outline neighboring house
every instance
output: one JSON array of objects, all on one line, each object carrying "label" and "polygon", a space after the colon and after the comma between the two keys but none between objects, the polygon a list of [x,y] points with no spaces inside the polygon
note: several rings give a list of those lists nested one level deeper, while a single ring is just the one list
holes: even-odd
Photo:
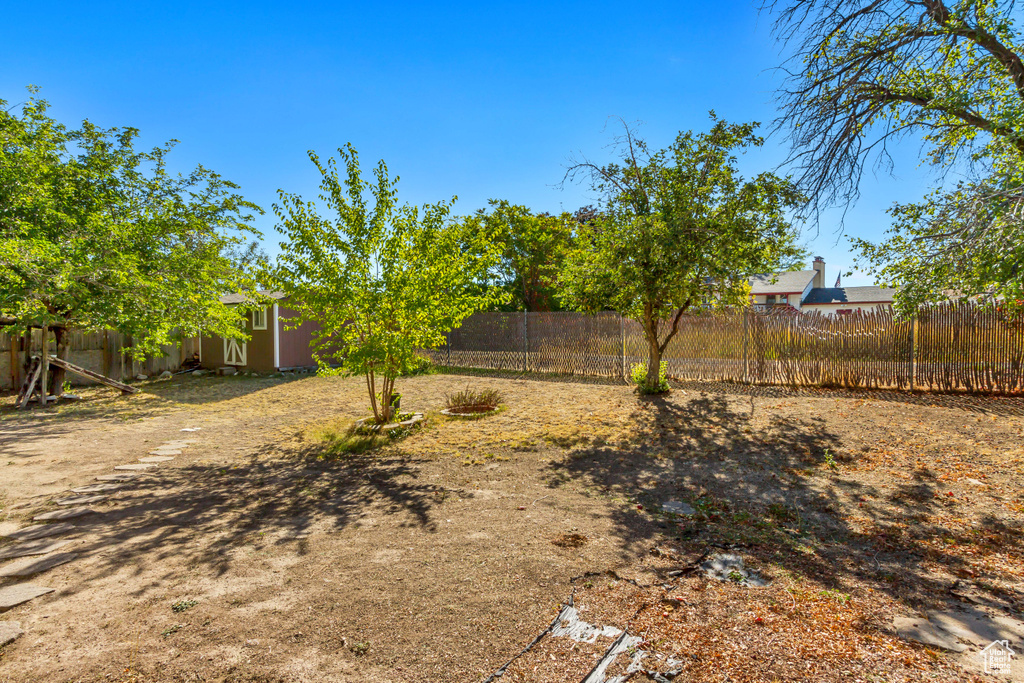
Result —
[{"label": "neighboring house", "polygon": [[[250,337],[248,343],[214,336],[201,338],[200,362],[204,368],[215,369],[226,366],[234,366],[241,370],[265,373],[281,370],[316,367],[311,352],[312,336],[318,325],[309,322],[303,323],[296,329],[285,329],[283,319],[297,316],[297,311],[288,307],[283,292],[260,292],[276,301],[271,305],[249,310],[245,317],[245,331]],[[221,298],[222,303],[237,305],[244,303],[244,296],[232,294]]]},{"label": "neighboring house", "polygon": [[874,286],[854,287],[825,287],[825,260],[821,257],[815,257],[812,270],[796,271],[753,276],[750,280],[752,305],[755,309],[776,312],[803,313],[816,312],[826,315],[843,315],[862,310],[871,312],[879,307],[891,308],[896,290]]}]

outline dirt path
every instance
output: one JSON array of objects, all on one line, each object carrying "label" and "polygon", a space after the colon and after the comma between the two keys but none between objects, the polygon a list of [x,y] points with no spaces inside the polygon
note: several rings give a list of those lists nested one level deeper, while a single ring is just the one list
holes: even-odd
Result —
[{"label": "dirt path", "polygon": [[[963,577],[1020,610],[1021,526],[1024,509],[1020,405],[1004,402],[942,406],[823,393],[753,395],[721,387],[691,387],[666,401],[638,402],[625,386],[428,375],[402,383],[403,408],[437,410],[445,393],[469,384],[500,388],[509,410],[481,421],[457,422],[431,417],[429,427],[380,452],[329,460],[315,436],[323,426],[363,416],[365,399],[358,379],[186,378],[145,385],[144,394],[124,400],[96,390],[79,404],[27,413],[0,412],[2,534],[23,525],[64,493],[175,438],[197,439],[182,454],[110,495],[67,536],[79,558],[33,579],[57,590],[0,616],[19,621],[26,634],[0,654],[0,680],[472,681],[484,678],[535,636],[572,590],[569,579],[586,572],[611,570],[645,582],[710,542],[742,542],[767,573],[816,589],[840,591],[883,615],[939,603],[953,579]],[[882,618],[859,625],[940,673],[952,664],[883,632]],[[690,501],[701,514],[680,523],[650,512],[669,499]],[[516,680],[580,680],[584,672],[568,660],[553,673],[518,671]],[[651,548],[668,544],[679,557],[652,559]],[[584,539],[578,546],[552,543],[574,534]]]}]

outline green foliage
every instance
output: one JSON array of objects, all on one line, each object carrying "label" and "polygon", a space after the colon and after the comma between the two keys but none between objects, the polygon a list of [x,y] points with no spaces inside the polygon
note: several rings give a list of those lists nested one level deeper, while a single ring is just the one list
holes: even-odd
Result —
[{"label": "green foliage", "polygon": [[445,408],[457,412],[483,412],[493,410],[502,403],[503,398],[499,390],[493,389],[474,390],[468,387],[461,391],[445,395]]},{"label": "green foliage", "polygon": [[[321,449],[319,457],[328,460],[366,453],[398,441],[409,434],[411,430],[404,428],[381,432],[357,429],[350,420],[318,425],[310,429],[306,434],[310,440],[320,445]],[[396,419],[408,416],[395,416]]]},{"label": "green foliage", "polygon": [[925,162],[936,172],[940,186],[919,202],[892,207],[893,227],[880,244],[854,238],[853,245],[861,254],[856,266],[872,272],[880,282],[901,287],[896,306],[909,315],[921,304],[945,300],[949,294],[996,297],[1024,305],[1024,233],[1020,219],[1024,203],[1024,37],[1018,27],[1019,9],[1012,0],[968,0],[915,3],[901,0],[856,0],[842,4],[823,0],[790,0],[771,7],[778,12],[777,33],[795,48],[782,98],[793,147],[791,158],[801,173],[800,179],[817,205],[848,205],[854,198],[868,158],[876,154],[879,165],[892,167],[887,148],[894,141],[908,138],[920,143]]},{"label": "green foliage", "polygon": [[410,362],[405,376],[430,375],[439,373],[439,371],[435,364],[428,358],[420,354],[415,354]]},{"label": "green foliage", "polygon": [[32,95],[17,114],[0,99],[0,320],[91,330],[112,328],[133,336],[136,355],[152,353],[178,335],[193,336],[201,332],[239,338],[242,312],[219,303],[220,296],[229,291],[248,293],[257,301],[255,277],[248,261],[258,254],[249,238],[259,236],[249,223],[260,209],[236,193],[237,186],[202,166],[183,176],[169,171],[166,162],[174,141],[146,152],[133,148],[138,131],[132,128],[101,128],[87,121],[74,130],[49,117],[47,102]]},{"label": "green foliage", "polygon": [[383,160],[377,164],[373,185],[363,179],[354,147],[338,149],[343,177],[334,158],[324,162],[312,151],[308,155],[321,174],[320,197],[334,215],[332,219],[320,217],[316,204],[280,190],[280,205],[273,206],[285,238],[274,276],[277,286],[289,296],[299,315],[287,322],[291,327],[310,320],[320,325],[312,344],[322,374],[363,374],[375,420],[380,424],[391,420],[391,401],[378,401],[378,396],[391,397],[397,377],[410,373],[421,364],[415,351],[443,344],[447,333],[475,311],[491,307],[508,296],[494,290],[476,292],[472,288],[498,260],[497,249],[478,236],[467,241],[464,232],[449,220],[451,201],[417,207],[397,204],[396,179],[391,179]]},{"label": "green foliage", "polygon": [[660,361],[658,377],[656,383],[649,383],[647,379],[648,375],[648,367],[642,363],[635,364],[631,367],[630,376],[632,383],[636,385],[641,393],[646,394],[651,394],[664,393],[670,390],[667,378],[667,361]]},{"label": "green foliage", "polygon": [[196,600],[189,599],[187,600],[183,600],[177,601],[172,604],[172,611],[176,613],[184,612],[198,604]]},{"label": "green foliage", "polygon": [[599,166],[586,161],[573,165],[567,177],[585,175],[602,198],[602,209],[578,227],[576,246],[569,253],[560,281],[561,297],[567,306],[584,311],[615,310],[640,322],[648,345],[648,376],[659,372],[661,355],[677,331],[679,319],[691,307],[711,308],[729,305],[745,305],[749,298],[749,275],[772,271],[793,248],[795,235],[786,214],[803,199],[789,180],[767,172],[745,181],[736,168],[737,153],[764,143],[754,132],[757,124],[729,124],[712,116],[712,129],[706,133],[682,132],[668,148],[653,152],[628,129],[618,141],[622,162]]},{"label": "green foliage", "polygon": [[510,293],[510,303],[505,307],[511,310],[542,311],[558,310],[559,303],[555,295],[558,278],[566,251],[571,244],[573,219],[567,212],[557,217],[547,214],[535,215],[525,206],[511,204],[507,201],[492,199],[489,203],[490,211],[482,210],[463,220],[464,229],[471,240],[478,237],[500,249],[500,259],[488,275],[490,283]]}]

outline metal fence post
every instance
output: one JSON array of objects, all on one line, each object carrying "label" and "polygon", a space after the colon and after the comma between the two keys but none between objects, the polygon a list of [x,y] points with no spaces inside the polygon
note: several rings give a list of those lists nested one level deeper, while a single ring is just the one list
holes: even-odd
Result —
[{"label": "metal fence post", "polygon": [[451,367],[451,335],[452,331],[450,329],[446,334],[446,367]]},{"label": "metal fence post", "polygon": [[523,321],[523,372],[525,373],[529,371],[529,340],[528,311],[524,310]]}]

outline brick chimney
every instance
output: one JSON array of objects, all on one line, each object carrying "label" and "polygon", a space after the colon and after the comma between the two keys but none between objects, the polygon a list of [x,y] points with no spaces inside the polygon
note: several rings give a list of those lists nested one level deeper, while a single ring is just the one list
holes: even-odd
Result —
[{"label": "brick chimney", "polygon": [[815,272],[812,287],[815,288],[823,288],[825,285],[825,261],[823,257],[818,256],[813,259],[813,268]]}]

